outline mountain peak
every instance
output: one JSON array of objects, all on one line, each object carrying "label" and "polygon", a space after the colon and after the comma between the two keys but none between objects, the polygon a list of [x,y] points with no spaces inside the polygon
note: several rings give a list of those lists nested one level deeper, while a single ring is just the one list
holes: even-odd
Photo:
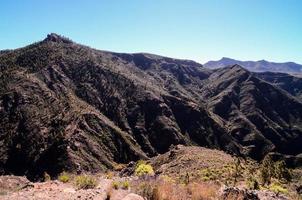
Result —
[{"label": "mountain peak", "polygon": [[232,59],[227,57],[223,57],[222,56],[221,61],[232,60],[234,59]]},{"label": "mountain peak", "polygon": [[71,42],[73,41],[68,38],[55,33],[52,33],[48,34],[46,38],[45,37],[44,41],[49,42],[65,43],[73,43]]}]

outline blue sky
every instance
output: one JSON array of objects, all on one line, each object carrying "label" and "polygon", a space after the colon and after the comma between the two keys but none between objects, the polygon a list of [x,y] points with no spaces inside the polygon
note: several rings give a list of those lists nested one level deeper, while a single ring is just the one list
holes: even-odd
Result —
[{"label": "blue sky", "polygon": [[148,52],[177,58],[192,59],[202,63],[211,60],[216,60],[222,57],[229,57],[241,60],[259,60],[264,59],[279,62],[291,61],[302,63],[302,1],[298,0],[126,0],[12,0],[0,0],[0,49],[9,49],[21,47],[33,42],[41,40],[46,37],[47,33],[54,32],[66,36],[79,43],[85,44],[98,49],[120,52]]}]

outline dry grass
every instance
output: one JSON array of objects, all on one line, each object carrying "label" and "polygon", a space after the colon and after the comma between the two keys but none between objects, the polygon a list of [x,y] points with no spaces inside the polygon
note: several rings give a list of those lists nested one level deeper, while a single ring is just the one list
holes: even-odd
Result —
[{"label": "dry grass", "polygon": [[188,191],[191,195],[191,199],[194,200],[213,200],[218,198],[218,191],[220,187],[216,184],[210,183],[195,183],[188,185]]},{"label": "dry grass", "polygon": [[97,179],[92,176],[84,175],[80,175],[75,178],[75,184],[78,189],[92,189],[96,187],[98,183]]},{"label": "dry grass", "polygon": [[184,187],[167,182],[162,182],[156,186],[153,192],[153,200],[176,200],[187,199],[187,193]]},{"label": "dry grass", "polygon": [[217,190],[219,190],[220,186],[216,184],[208,182],[200,183],[193,183],[186,185],[182,184],[178,184],[172,181],[168,181],[162,178],[157,179],[159,180],[148,180],[142,181],[135,186],[134,187],[135,192],[141,195],[148,200],[182,200],[186,199],[199,200],[213,200],[218,198]]}]

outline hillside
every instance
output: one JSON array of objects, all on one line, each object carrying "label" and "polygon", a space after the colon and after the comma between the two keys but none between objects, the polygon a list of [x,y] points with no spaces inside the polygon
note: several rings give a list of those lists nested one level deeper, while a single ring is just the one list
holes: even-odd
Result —
[{"label": "hillside", "polygon": [[298,99],[287,92],[258,78],[238,65],[232,67],[212,71],[193,61],[175,59],[149,54],[128,54],[100,51],[76,43],[64,37],[52,33],[44,40],[19,49],[0,52],[0,166],[1,173],[10,173],[27,176],[31,179],[36,179],[46,172],[55,176],[63,170],[83,172],[88,171],[92,172],[103,171],[108,168],[114,168],[117,164],[154,156],[167,152],[172,144],[195,145],[224,150],[230,153],[260,159],[267,153],[272,151],[284,154],[295,155],[302,153],[302,123],[302,105]]},{"label": "hillside", "polygon": [[292,95],[298,97],[301,101],[302,97],[302,93],[301,95],[302,87],[302,78],[298,76],[291,75],[286,73],[262,72],[264,73],[255,73],[254,75],[259,78],[264,80],[276,86],[281,88],[286,91]]},{"label": "hillside", "polygon": [[232,65],[237,64],[252,72],[275,72],[292,73],[296,73],[300,74],[302,71],[302,65],[292,62],[279,63],[266,61],[267,60],[253,61],[241,61],[229,58],[223,57],[223,58],[217,61],[210,61],[204,64],[204,66],[211,69],[215,69],[225,67],[229,65]]}]

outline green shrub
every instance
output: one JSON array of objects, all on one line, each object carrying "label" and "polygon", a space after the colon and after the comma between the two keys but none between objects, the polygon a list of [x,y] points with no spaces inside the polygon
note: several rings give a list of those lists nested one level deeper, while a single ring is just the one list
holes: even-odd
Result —
[{"label": "green shrub", "polygon": [[129,182],[128,181],[124,181],[121,183],[122,189],[128,190],[130,186]]},{"label": "green shrub", "polygon": [[278,194],[280,193],[287,194],[288,194],[288,190],[280,185],[281,184],[275,183],[274,183],[269,186],[269,190]]},{"label": "green shrub", "polygon": [[247,184],[248,189],[257,190],[259,190],[260,189],[258,181],[257,182],[256,178],[252,177],[248,177],[246,181],[246,186]]},{"label": "green shrub", "polygon": [[151,165],[147,164],[142,164],[144,163],[137,165],[136,169],[135,170],[135,175],[139,176],[148,175],[154,175],[154,171]]},{"label": "green shrub", "polygon": [[261,181],[263,185],[270,185],[272,178],[274,178],[280,181],[288,182],[291,181],[292,177],[290,170],[286,167],[286,163],[283,161],[279,161],[275,162],[271,160],[270,156],[266,156],[263,160],[260,167],[260,175]]},{"label": "green shrub", "polygon": [[117,181],[113,181],[112,183],[112,187],[116,190],[119,189],[119,183]]},{"label": "green shrub", "polygon": [[142,164],[147,164],[145,160],[138,160],[136,164],[136,168]]},{"label": "green shrub", "polygon": [[59,175],[58,180],[64,183],[66,183],[70,181],[70,177],[68,173],[64,172],[63,172]]},{"label": "green shrub", "polygon": [[96,187],[97,185],[97,180],[91,176],[85,175],[80,175],[75,178],[75,183],[78,189],[91,189]]},{"label": "green shrub", "polygon": [[203,168],[200,172],[201,178],[201,180],[205,181],[216,180],[219,178],[217,177],[219,173],[214,169],[206,168],[204,170]]}]

